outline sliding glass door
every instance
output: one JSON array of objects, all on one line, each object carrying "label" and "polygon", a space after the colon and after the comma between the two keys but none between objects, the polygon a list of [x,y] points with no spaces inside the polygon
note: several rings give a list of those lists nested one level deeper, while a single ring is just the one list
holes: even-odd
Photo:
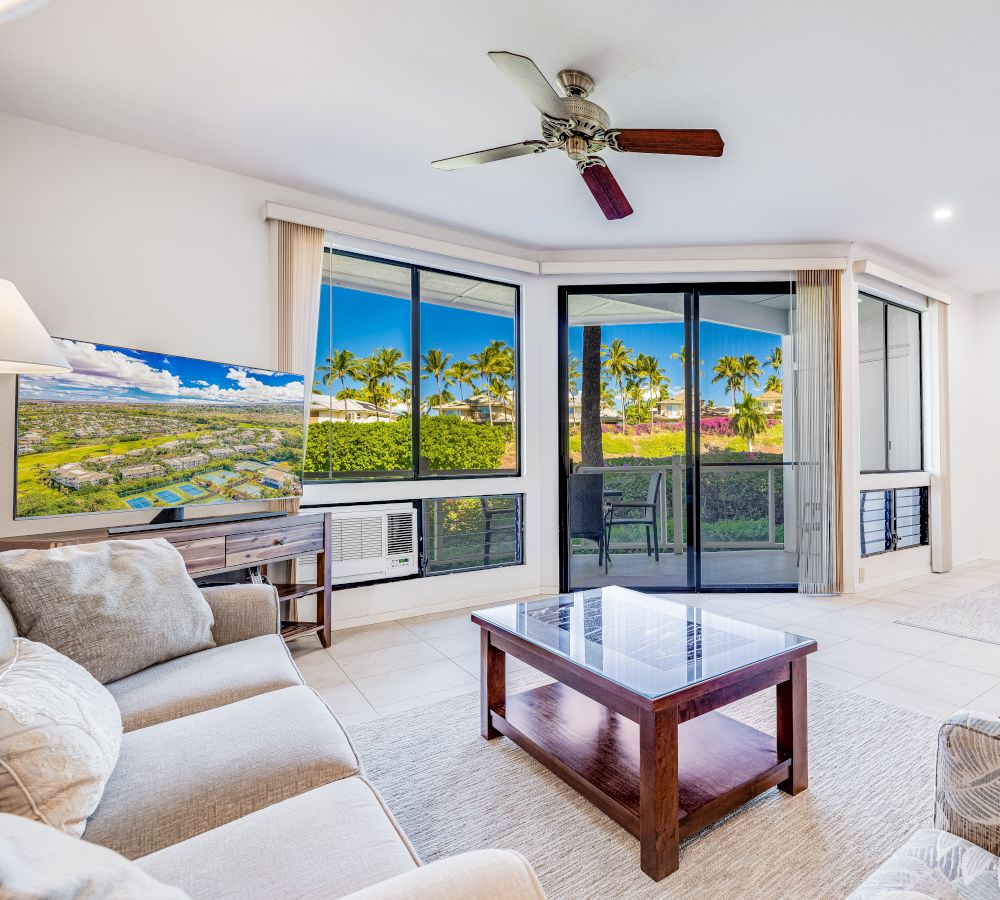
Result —
[{"label": "sliding glass door", "polygon": [[662,591],[787,588],[797,584],[794,518],[792,425],[794,292],[788,283],[573,287],[560,291],[561,353],[562,500],[563,504],[562,577],[565,590],[612,584]]}]

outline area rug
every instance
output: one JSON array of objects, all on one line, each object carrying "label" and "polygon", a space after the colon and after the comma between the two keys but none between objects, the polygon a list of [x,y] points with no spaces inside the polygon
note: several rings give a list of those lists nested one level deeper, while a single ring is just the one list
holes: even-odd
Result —
[{"label": "area rug", "polygon": [[[517,849],[531,861],[550,900],[580,900],[584,898],[711,898],[715,900],[844,897],[918,827],[929,824],[932,814],[936,720],[817,682],[809,681],[810,788],[794,799],[774,788],[682,845],[679,870],[657,885],[639,870],[639,842],[504,737],[487,743],[479,735],[478,696],[470,694],[353,727],[351,733],[369,777],[379,789],[423,860],[430,861],[476,848],[497,847]],[[773,734],[774,691],[735,703],[725,712]]]},{"label": "area rug", "polygon": [[978,589],[960,598],[927,608],[908,616],[895,620],[897,623],[965,638],[1000,644],[1000,583]]}]

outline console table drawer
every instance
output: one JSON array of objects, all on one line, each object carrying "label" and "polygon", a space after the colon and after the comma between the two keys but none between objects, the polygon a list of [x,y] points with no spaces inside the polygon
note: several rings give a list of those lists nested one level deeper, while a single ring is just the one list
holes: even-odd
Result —
[{"label": "console table drawer", "polygon": [[184,541],[175,541],[171,542],[184,559],[188,572],[193,573],[223,568],[226,564],[226,550],[225,537],[221,537]]},{"label": "console table drawer", "polygon": [[317,524],[270,530],[226,537],[225,554],[225,566],[247,565],[272,559],[288,557],[323,550],[323,524]]}]

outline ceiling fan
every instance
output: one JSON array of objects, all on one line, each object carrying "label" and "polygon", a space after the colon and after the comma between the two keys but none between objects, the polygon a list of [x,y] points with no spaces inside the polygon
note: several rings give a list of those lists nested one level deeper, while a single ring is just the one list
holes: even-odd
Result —
[{"label": "ceiling fan", "polygon": [[603,158],[597,155],[606,148],[621,152],[630,152],[717,157],[722,155],[724,144],[719,132],[713,129],[611,129],[610,117],[604,109],[588,99],[596,83],[588,74],[572,68],[558,72],[557,80],[566,96],[560,97],[530,58],[505,51],[493,51],[488,56],[541,113],[541,140],[530,140],[435,161],[431,164],[438,169],[451,170],[554,149],[563,149],[573,161],[607,219],[620,219],[632,214],[633,209]]}]

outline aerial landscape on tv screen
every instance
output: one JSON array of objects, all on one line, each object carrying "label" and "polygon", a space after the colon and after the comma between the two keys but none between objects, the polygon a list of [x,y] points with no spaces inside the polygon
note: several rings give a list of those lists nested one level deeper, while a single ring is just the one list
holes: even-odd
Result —
[{"label": "aerial landscape on tv screen", "polygon": [[18,386],[16,516],[28,517],[111,511],[123,511],[292,497],[301,495],[304,385],[301,376],[64,339],[55,340],[74,370],[70,374],[19,376]]}]

